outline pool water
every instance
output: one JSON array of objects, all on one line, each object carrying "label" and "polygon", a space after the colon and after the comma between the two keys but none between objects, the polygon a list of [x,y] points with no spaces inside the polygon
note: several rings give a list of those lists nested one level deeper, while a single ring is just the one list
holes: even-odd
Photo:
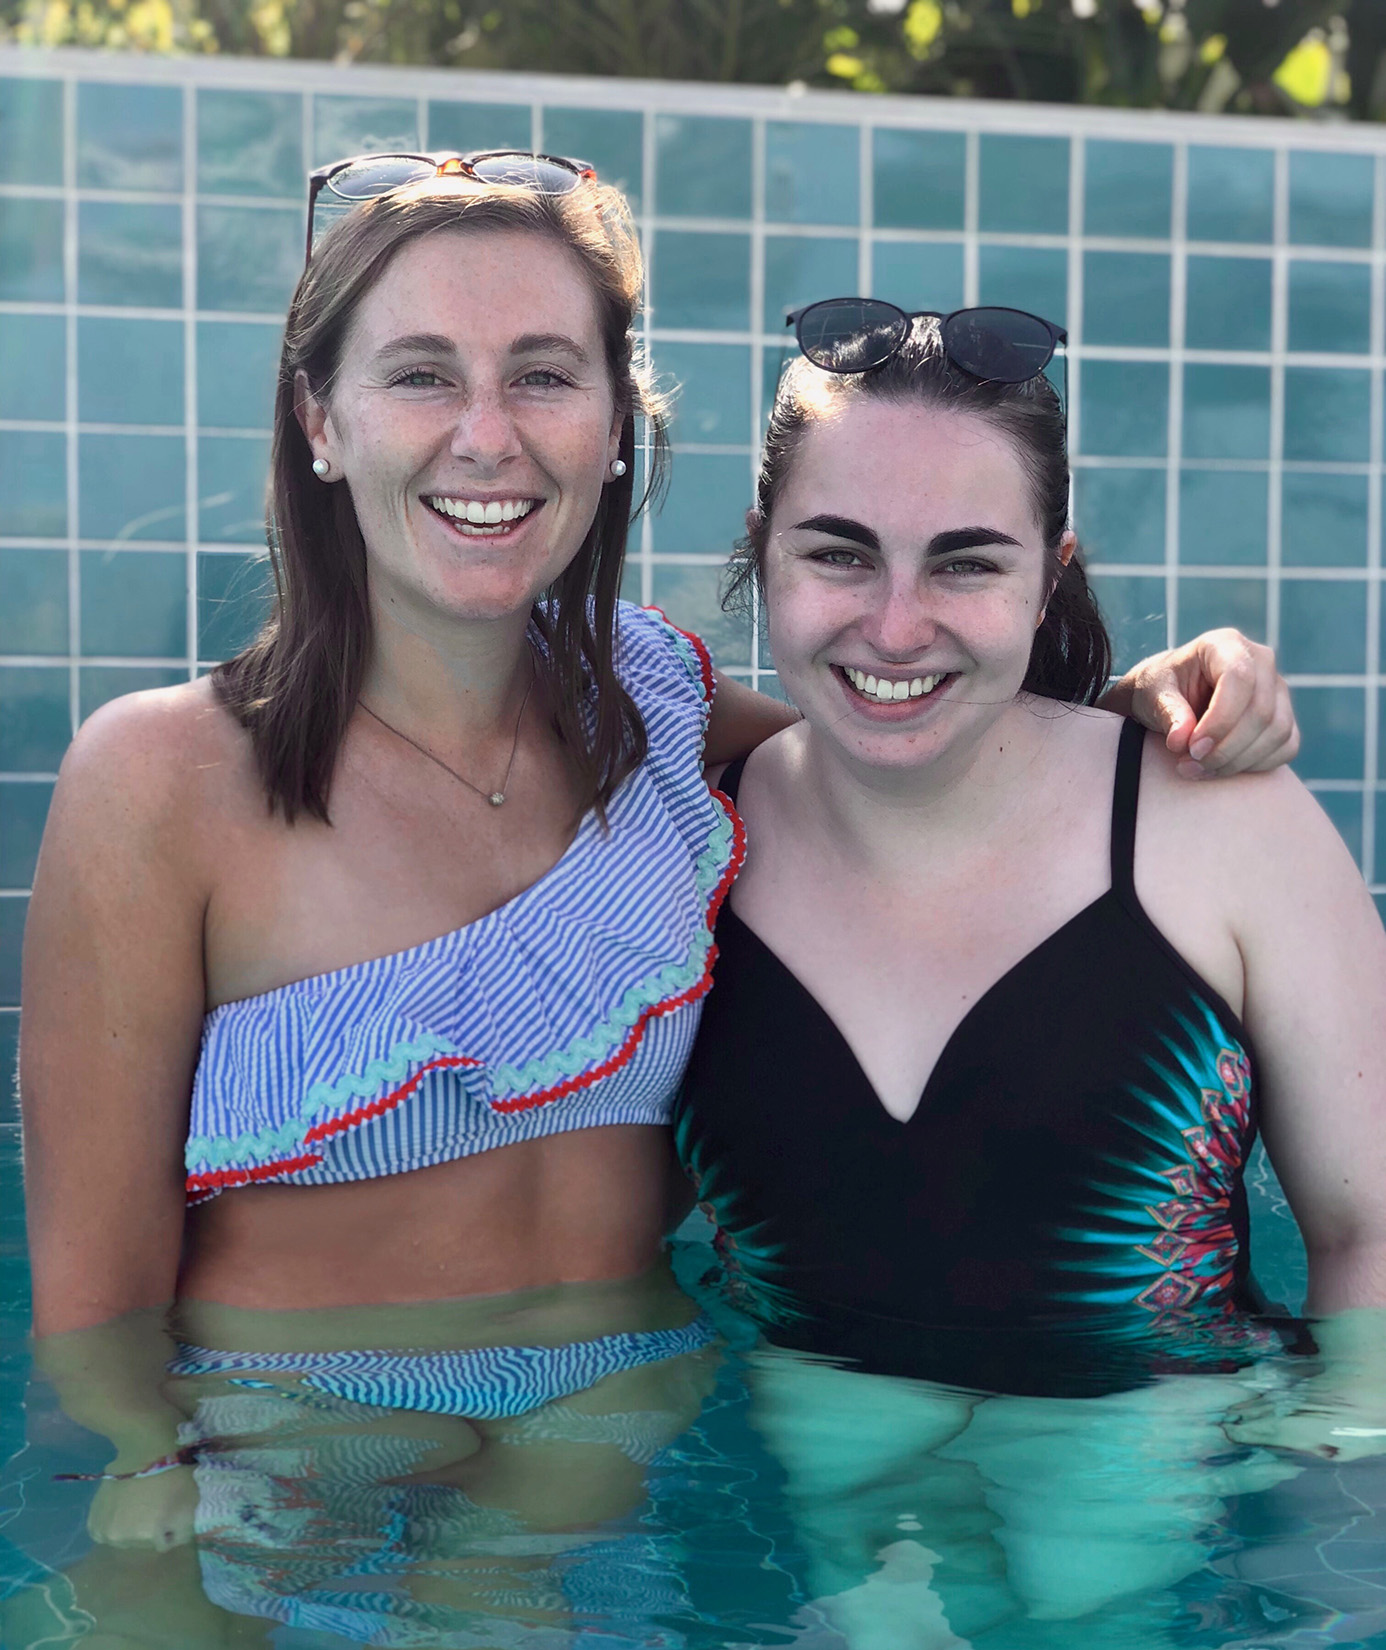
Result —
[{"label": "pool water", "polygon": [[[482,1446],[456,1442],[470,1427],[447,1416],[380,1410],[287,1371],[179,1377],[191,1426],[214,1443],[196,1467],[197,1537],[167,1552],[92,1543],[86,1524],[95,1486],[54,1476],[101,1470],[110,1448],[66,1418],[28,1359],[17,1130],[11,1113],[0,1126],[0,1516],[0,1645],[9,1650],[56,1646],[258,1646],[310,1650],[354,1644],[523,1647],[527,1650],[792,1646],[799,1650],[1224,1650],[1386,1644],[1386,1465],[1357,1436],[1336,1460],[1276,1446],[1279,1435],[1303,1446],[1371,1417],[1360,1379],[1353,1399],[1324,1360],[1269,1359],[1235,1375],[1180,1376],[1098,1399],[988,1398],[764,1350],[716,1289],[716,1256],[695,1224],[675,1241],[674,1271],[714,1316],[721,1337],[664,1360],[618,1371],[518,1416],[476,1423]],[[1251,1176],[1258,1273],[1269,1294],[1297,1306],[1304,1276],[1298,1241],[1268,1170],[1259,1160]]]}]

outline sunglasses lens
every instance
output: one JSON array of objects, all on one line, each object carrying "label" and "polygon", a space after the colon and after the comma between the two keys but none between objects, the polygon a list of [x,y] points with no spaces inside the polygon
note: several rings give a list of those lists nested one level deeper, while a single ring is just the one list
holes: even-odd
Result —
[{"label": "sunglasses lens", "polygon": [[331,177],[326,187],[341,198],[353,201],[367,200],[402,186],[434,175],[437,169],[435,163],[418,157],[405,155],[383,155],[369,158],[345,168]]},{"label": "sunglasses lens", "polygon": [[908,319],[898,308],[881,300],[863,299],[830,300],[809,306],[798,318],[797,334],[803,352],[815,366],[837,373],[858,373],[880,365],[900,346],[908,328]]},{"label": "sunglasses lens", "polygon": [[556,195],[571,192],[583,179],[583,173],[549,159],[528,154],[502,154],[479,157],[472,164],[472,174],[485,183],[528,188],[544,194]]},{"label": "sunglasses lens", "polygon": [[949,357],[965,370],[978,378],[1020,384],[1041,374],[1054,352],[1054,343],[1050,328],[1038,318],[1018,310],[975,308],[951,316],[942,329],[942,341]]}]

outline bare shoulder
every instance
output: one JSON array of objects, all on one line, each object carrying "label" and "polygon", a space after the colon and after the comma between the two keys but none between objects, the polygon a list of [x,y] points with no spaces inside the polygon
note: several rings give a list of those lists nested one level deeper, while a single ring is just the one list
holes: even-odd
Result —
[{"label": "bare shoulder", "polygon": [[209,678],[196,682],[124,696],[106,703],[82,724],[64,757],[54,795],[49,834],[59,837],[96,835],[109,846],[129,846],[139,838],[164,850],[193,847],[204,835],[202,827],[250,795],[256,780],[249,738],[218,700]]}]

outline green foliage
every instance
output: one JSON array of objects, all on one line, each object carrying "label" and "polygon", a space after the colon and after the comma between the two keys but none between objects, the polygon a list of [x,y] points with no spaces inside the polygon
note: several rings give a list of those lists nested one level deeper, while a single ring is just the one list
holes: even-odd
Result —
[{"label": "green foliage", "polygon": [[157,51],[196,51],[634,77],[850,87],[857,90],[1218,111],[1315,113],[1336,108],[1359,118],[1386,119],[1386,0],[501,0],[0,0],[0,37],[46,44],[75,43]]}]

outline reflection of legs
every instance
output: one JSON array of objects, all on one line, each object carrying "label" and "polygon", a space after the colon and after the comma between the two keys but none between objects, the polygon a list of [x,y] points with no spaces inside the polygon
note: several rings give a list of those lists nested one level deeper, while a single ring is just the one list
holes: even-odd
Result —
[{"label": "reflection of legs", "polygon": [[966,1428],[975,1400],[917,1382],[865,1375],[787,1355],[766,1353],[752,1359],[753,1422],[786,1471],[786,1498],[810,1561],[817,1606],[855,1650],[951,1650],[967,1641],[954,1635],[975,1632],[1013,1612],[989,1530],[995,1521],[986,1506],[976,1473],[961,1462],[942,1461],[933,1453]]},{"label": "reflection of legs", "polygon": [[1219,1422],[1243,1390],[1234,1380],[1210,1375],[1170,1378],[1134,1391],[1089,1399],[992,1397],[978,1407],[965,1434],[944,1448],[944,1456],[976,1466],[986,1483],[986,1501],[1002,1521],[995,1537],[1005,1552],[1008,1580],[1034,1618],[1072,1620],[1128,1595],[1172,1585],[1207,1561],[1206,1532],[1222,1514],[1221,1496],[1260,1489],[1292,1469],[1266,1455],[1211,1469],[1202,1462],[1228,1453]]}]

